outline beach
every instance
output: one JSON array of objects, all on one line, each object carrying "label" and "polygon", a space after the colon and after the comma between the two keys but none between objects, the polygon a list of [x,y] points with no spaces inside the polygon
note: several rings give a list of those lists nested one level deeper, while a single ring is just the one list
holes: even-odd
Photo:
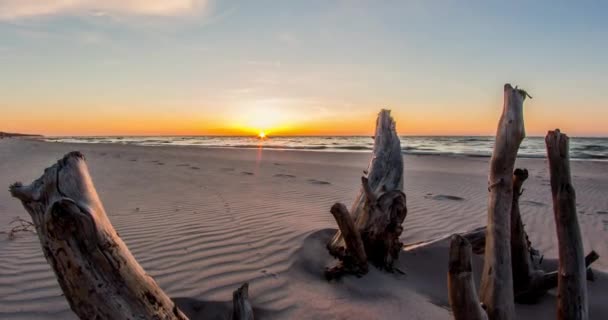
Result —
[{"label": "beach", "polygon": [[[336,201],[350,206],[360,187],[360,178],[369,161],[370,152],[316,152],[312,151],[214,148],[187,146],[144,146],[113,144],[52,143],[33,139],[0,139],[0,183],[6,187],[17,180],[28,184],[68,151],[79,150],[85,155],[93,181],[113,225],[143,267],[188,315],[221,314],[228,308],[233,292],[242,282],[250,282],[249,297],[260,319],[447,319],[450,315],[446,290],[447,246],[446,241],[400,254],[398,266],[406,275],[390,274],[373,269],[363,278],[348,277],[336,282],[327,282],[323,277],[323,268],[334,262],[323,246],[337,225],[328,210]],[[408,211],[401,240],[406,244],[435,239],[486,225],[488,157],[428,155],[404,155],[405,189]],[[0,319],[75,319],[42,252],[35,233],[18,233],[13,240],[0,233]],[[593,265],[596,281],[588,282],[590,319],[608,318],[608,219],[608,161],[571,161],[573,182],[576,190],[578,216],[586,254],[593,249],[601,256]],[[548,167],[545,159],[526,158],[517,160],[516,167],[529,169],[530,175],[520,202],[523,221],[532,245],[544,255],[543,265],[554,269],[557,256],[557,241],[551,201]],[[551,291],[536,306],[515,305],[519,319],[555,319],[555,292]],[[0,193],[0,231],[8,231],[13,217],[30,218],[19,202],[5,191]],[[474,272],[482,271],[477,256]]]}]

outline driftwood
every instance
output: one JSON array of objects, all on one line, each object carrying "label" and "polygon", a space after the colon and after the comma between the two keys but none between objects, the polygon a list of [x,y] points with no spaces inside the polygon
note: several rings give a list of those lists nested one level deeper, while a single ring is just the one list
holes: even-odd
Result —
[{"label": "driftwood", "polygon": [[449,302],[452,308],[454,319],[459,320],[485,320],[489,318],[479,302],[472,271],[472,248],[470,243],[461,235],[453,235],[451,238],[449,253],[448,284],[448,290]]},{"label": "driftwood", "polygon": [[244,283],[243,285],[233,292],[233,309],[232,320],[254,320],[253,310],[251,305],[248,299],[248,283]]},{"label": "driftwood", "polygon": [[137,262],[111,224],[95,189],[83,155],[78,152],[70,152],[54,165],[46,169],[43,175],[28,186],[16,183],[10,187],[11,194],[20,200],[30,215],[34,224],[45,256],[54,271],[60,286],[72,310],[82,319],[188,319]]},{"label": "driftwood", "polygon": [[[513,197],[511,215],[511,240],[512,266],[514,290],[514,298],[515,302],[527,304],[534,303],[549,290],[558,286],[558,271],[546,272],[540,269],[540,263],[536,261],[541,259],[537,250],[532,247],[524,228],[519,207],[519,199],[523,192],[522,186],[524,181],[528,178],[528,171],[525,169],[515,169],[513,176]],[[481,227],[458,235],[467,240],[475,254],[484,254],[485,250],[486,227]],[[589,266],[600,257],[595,251],[591,251],[585,258],[586,275],[587,279],[592,281],[595,278]],[[426,242],[419,245],[427,245],[434,242],[446,239],[446,236],[435,240]]]},{"label": "driftwood", "polygon": [[342,262],[326,272],[329,274],[339,273],[343,271],[357,275],[363,275],[368,272],[367,257],[360,232],[355,228],[353,219],[344,205],[340,203],[336,203],[332,207],[330,211],[334,217],[338,225],[344,239],[347,249],[340,253]]},{"label": "driftwood", "polygon": [[489,185],[488,218],[484,265],[480,289],[480,299],[485,304],[490,320],[514,319],[514,300],[512,270],[511,265],[510,224],[511,206],[513,199],[513,189],[512,182],[515,159],[521,142],[525,136],[523,113],[523,103],[527,95],[525,91],[514,88],[508,83],[504,87],[504,103],[502,116],[499,121],[494,149],[490,162]]},{"label": "driftwood", "polygon": [[[407,214],[405,194],[401,191],[403,187],[403,161],[400,142],[396,130],[395,123],[388,110],[383,110],[379,113],[376,125],[374,148],[372,158],[362,182],[362,187],[349,213],[343,205],[339,204],[334,205],[331,211],[339,225],[339,230],[327,246],[329,252],[342,262],[337,266],[326,271],[326,276],[330,278],[337,277],[346,272],[360,275],[367,272],[365,260],[381,269],[393,271],[393,263],[398,257],[402,247],[399,237],[403,231],[402,224]],[[363,245],[364,255],[360,249],[359,237]]]},{"label": "driftwood", "polygon": [[583,257],[583,244],[577,216],[575,191],[572,185],[569,161],[569,137],[558,130],[549,131],[545,139],[550,172],[551,187],[558,242],[559,258],[557,318],[561,320],[570,319],[588,319],[588,306],[585,259]]},{"label": "driftwood", "polygon": [[[522,189],[523,182],[527,179],[528,173],[526,169],[516,169],[514,173],[513,184],[513,197],[511,217],[511,239],[512,267],[514,286],[515,302],[528,304],[537,302],[539,298],[549,290],[558,286],[558,271],[546,272],[540,269],[534,258],[540,255],[531,245],[523,225],[519,208],[519,198],[523,192]],[[600,257],[595,251],[591,251],[584,259],[584,263],[586,270],[586,278],[593,281],[593,273],[589,266]]]},{"label": "driftwood", "polygon": [[532,248],[524,227],[521,216],[519,205],[519,198],[523,192],[522,187],[523,183],[528,177],[528,171],[525,169],[516,169],[513,174],[513,192],[511,214],[511,227],[510,236],[512,263],[513,284],[514,296],[515,301],[519,303],[534,303],[548,290],[557,285],[549,279],[545,277],[545,271],[539,270],[533,258],[538,255],[536,250]]}]

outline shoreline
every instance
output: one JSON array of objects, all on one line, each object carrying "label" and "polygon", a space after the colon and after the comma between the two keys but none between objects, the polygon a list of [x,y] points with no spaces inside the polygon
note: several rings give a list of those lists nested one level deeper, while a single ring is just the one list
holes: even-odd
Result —
[{"label": "shoreline", "polygon": [[[190,144],[188,145],[166,144],[155,144],[145,145],[133,143],[118,143],[96,142],[92,143],[82,142],[47,141],[46,138],[32,137],[31,140],[35,140],[47,143],[56,143],[72,145],[116,145],[159,148],[169,147],[203,149],[210,149],[251,150],[260,151],[258,150],[269,151],[279,151],[324,153],[347,154],[371,154],[372,149],[361,149],[357,148],[353,149],[334,150],[329,148],[283,148],[279,147],[233,146],[210,146]],[[455,153],[446,152],[442,153],[438,152],[416,152],[402,151],[403,156],[433,156],[462,158],[475,158],[490,159],[492,155]],[[608,158],[595,158],[570,158],[570,161],[593,162],[608,162]],[[546,156],[517,155],[520,159],[532,159],[547,160]]]}]

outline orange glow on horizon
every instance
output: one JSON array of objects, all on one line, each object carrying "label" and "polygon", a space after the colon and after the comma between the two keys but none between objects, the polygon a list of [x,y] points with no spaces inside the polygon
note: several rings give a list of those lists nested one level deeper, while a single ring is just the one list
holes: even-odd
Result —
[{"label": "orange glow on horizon", "polygon": [[[56,106],[46,105],[33,112],[25,106],[13,109],[0,120],[0,131],[39,134],[50,136],[103,136],[107,135],[122,136],[143,136],[166,135],[188,136],[193,135],[244,136],[262,137],[261,132],[265,136],[324,136],[373,135],[377,110],[371,107],[355,112],[334,111],[324,115],[318,115],[312,110],[295,111],[274,106],[266,107],[253,104],[249,107],[244,105],[239,109],[219,108],[220,112],[210,112],[194,108],[187,110],[168,108],[161,110],[146,110],[142,107],[106,109],[93,106],[88,108],[66,107],[66,113],[56,113]],[[494,135],[501,110],[499,98],[488,106],[473,106],[481,112],[458,112],[462,107],[454,107],[455,112],[446,111],[440,114],[437,107],[429,108],[406,106],[397,106],[393,108],[392,114],[396,121],[399,135]],[[585,113],[583,107],[575,116],[557,113],[549,115],[541,111],[543,106],[533,101],[525,111],[527,136],[542,136],[549,130],[559,128],[573,136],[606,136],[604,117],[600,114]]]}]

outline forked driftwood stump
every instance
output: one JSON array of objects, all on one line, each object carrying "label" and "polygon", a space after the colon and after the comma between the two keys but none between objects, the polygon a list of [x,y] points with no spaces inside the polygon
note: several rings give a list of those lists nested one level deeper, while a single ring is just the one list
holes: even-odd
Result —
[{"label": "forked driftwood stump", "polygon": [[393,267],[393,263],[398,257],[402,247],[399,237],[403,230],[402,224],[407,214],[406,203],[406,195],[402,192],[403,186],[403,162],[400,141],[396,131],[396,125],[388,110],[382,110],[379,114],[377,119],[372,159],[362,179],[362,187],[349,213],[345,206],[341,204],[336,204],[332,207],[331,212],[336,220],[339,230],[327,246],[330,253],[341,261],[336,267],[326,270],[326,276],[330,279],[345,273],[360,275],[365,274],[368,270],[367,265],[368,261],[379,268],[391,271]]},{"label": "forked driftwood stump", "polygon": [[83,155],[78,152],[70,152],[54,165],[46,169],[41,177],[26,187],[17,182],[10,187],[11,194],[20,200],[30,215],[35,226],[45,256],[54,271],[60,286],[72,310],[82,319],[188,319],[175,304],[140,266],[116,232],[110,222],[95,189]]},{"label": "forked driftwood stump", "polygon": [[569,161],[569,137],[558,130],[549,131],[545,139],[550,172],[551,189],[558,241],[559,259],[557,316],[558,320],[581,320],[588,319],[588,305],[585,260],[583,256],[583,244],[577,216],[575,191],[572,185]]},{"label": "forked driftwood stump", "polygon": [[484,266],[481,280],[480,293],[481,301],[485,304],[489,319],[494,320],[501,320],[514,319],[514,301],[510,238],[511,228],[511,210],[513,198],[513,187],[512,182],[515,161],[520,144],[525,136],[523,113],[523,102],[528,95],[525,91],[513,87],[509,84],[504,85],[504,103],[502,115],[499,121],[493,154],[490,161],[488,214]]}]

